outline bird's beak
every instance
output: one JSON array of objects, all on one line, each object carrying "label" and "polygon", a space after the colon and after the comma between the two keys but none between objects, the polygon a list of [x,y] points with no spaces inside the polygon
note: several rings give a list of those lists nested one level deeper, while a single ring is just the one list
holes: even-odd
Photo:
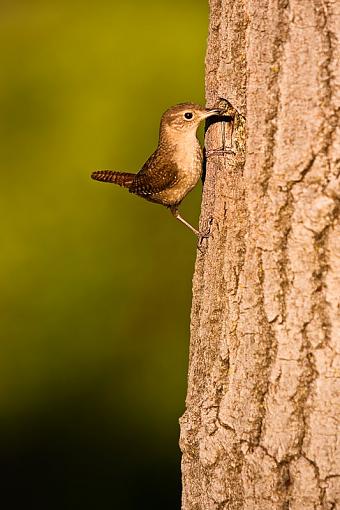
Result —
[{"label": "bird's beak", "polygon": [[226,110],[221,108],[208,108],[205,110],[205,114],[204,117],[206,117],[206,118],[211,116],[222,115],[224,114]]}]

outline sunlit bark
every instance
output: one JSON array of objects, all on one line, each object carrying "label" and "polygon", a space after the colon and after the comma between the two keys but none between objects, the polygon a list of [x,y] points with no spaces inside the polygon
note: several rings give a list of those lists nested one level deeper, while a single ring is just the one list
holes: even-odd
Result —
[{"label": "sunlit bark", "polygon": [[217,123],[208,129],[206,140],[208,155],[201,219],[202,228],[212,217],[211,235],[197,256],[193,287],[189,376],[186,410],[181,420],[181,436],[183,484],[183,510],[243,509],[252,510],[300,509],[327,510],[340,508],[340,443],[339,439],[340,399],[340,322],[339,318],[340,272],[339,184],[340,140],[339,116],[340,88],[339,44],[340,3],[329,0],[260,0],[212,0],[206,68],[207,105],[214,106],[220,97],[228,99],[247,120],[237,115],[231,141],[233,150],[221,155],[210,151],[221,147],[221,126]]}]

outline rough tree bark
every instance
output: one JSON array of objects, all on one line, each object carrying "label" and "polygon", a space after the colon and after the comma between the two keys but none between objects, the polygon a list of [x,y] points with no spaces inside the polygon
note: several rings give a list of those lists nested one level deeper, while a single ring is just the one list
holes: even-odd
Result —
[{"label": "rough tree bark", "polygon": [[210,0],[211,9],[206,69],[207,105],[214,106],[219,97],[227,98],[246,119],[246,130],[242,116],[236,114],[233,133],[226,128],[226,143],[234,149],[222,155],[210,151],[221,147],[221,124],[209,126],[206,139],[208,154],[201,218],[202,227],[213,217],[211,234],[202,253],[198,252],[194,276],[187,408],[181,420],[181,436],[183,484],[182,509],[187,510],[240,509],[254,510],[297,509],[340,509],[340,483],[339,394],[340,361],[339,314],[340,279],[339,178],[340,142],[339,114],[340,92],[339,43],[340,3],[336,0]]}]

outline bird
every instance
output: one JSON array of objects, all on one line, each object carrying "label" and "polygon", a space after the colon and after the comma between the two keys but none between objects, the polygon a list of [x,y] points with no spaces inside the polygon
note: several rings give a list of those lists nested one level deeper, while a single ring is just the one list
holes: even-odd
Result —
[{"label": "bird", "polygon": [[207,108],[197,104],[186,102],[174,106],[165,111],[161,117],[158,146],[155,151],[147,160],[138,173],[132,173],[109,170],[98,170],[91,173],[91,178],[97,181],[116,184],[125,188],[130,192],[151,202],[163,205],[169,209],[175,218],[181,222],[200,238],[206,237],[181,216],[179,212],[179,206],[188,193],[196,186],[202,174],[203,153],[199,142],[196,133],[200,123],[209,117],[223,115],[224,110],[220,108]]}]

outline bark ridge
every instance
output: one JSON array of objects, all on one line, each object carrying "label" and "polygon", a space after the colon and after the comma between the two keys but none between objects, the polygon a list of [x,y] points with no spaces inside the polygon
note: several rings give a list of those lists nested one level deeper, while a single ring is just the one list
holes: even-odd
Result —
[{"label": "bark ridge", "polygon": [[[208,157],[201,216],[202,227],[212,218],[211,234],[203,253],[198,252],[193,284],[188,392],[185,412],[181,420],[181,436],[183,484],[182,510],[287,510],[328,510],[340,508],[340,452],[339,429],[340,401],[340,238],[339,215],[340,125],[339,121],[340,81],[339,53],[340,3],[329,0],[263,0],[211,0],[208,48],[206,62],[206,90],[208,106],[214,106],[219,97],[228,99],[240,113],[235,119],[230,153]],[[221,146],[221,126],[213,125],[207,130],[206,145],[208,154]]]}]

